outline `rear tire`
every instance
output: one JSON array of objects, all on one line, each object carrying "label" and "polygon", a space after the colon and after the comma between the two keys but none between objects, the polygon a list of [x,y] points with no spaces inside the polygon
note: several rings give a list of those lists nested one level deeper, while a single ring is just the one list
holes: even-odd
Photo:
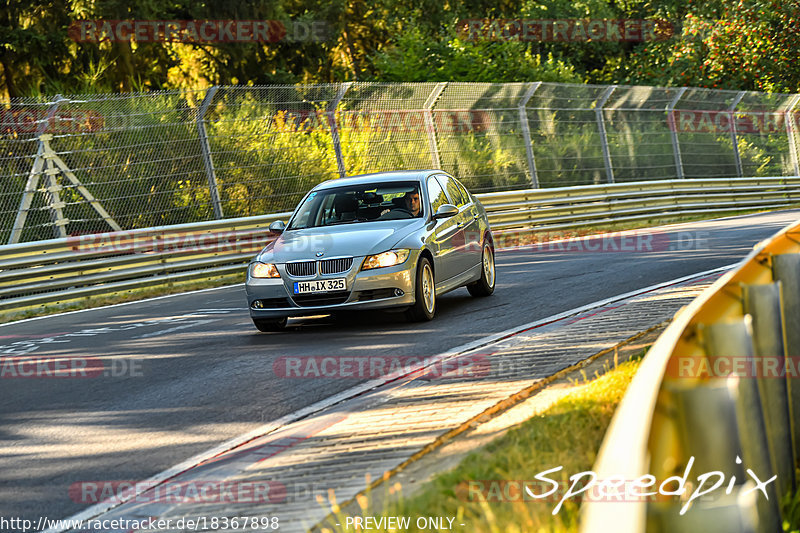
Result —
[{"label": "rear tire", "polygon": [[258,330],[262,332],[277,332],[285,330],[289,319],[285,317],[281,319],[253,319],[253,323]]},{"label": "rear tire", "polygon": [[488,241],[484,243],[482,255],[481,267],[481,278],[477,281],[468,285],[467,288],[470,294],[475,297],[483,297],[491,295],[494,291],[496,278],[496,272],[494,260],[494,253]]},{"label": "rear tire", "polygon": [[436,300],[435,285],[433,271],[430,261],[425,257],[421,257],[418,263],[417,267],[415,289],[415,304],[405,312],[408,320],[413,322],[428,321],[434,318],[436,307]]}]

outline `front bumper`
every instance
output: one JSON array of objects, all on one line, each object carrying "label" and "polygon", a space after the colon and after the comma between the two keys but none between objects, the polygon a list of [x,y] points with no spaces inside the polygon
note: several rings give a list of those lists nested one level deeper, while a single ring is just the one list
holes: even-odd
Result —
[{"label": "front bumper", "polygon": [[[401,265],[364,271],[360,270],[364,257],[355,257],[351,267],[347,272],[325,275],[318,274],[312,277],[294,277],[289,275],[284,264],[275,264],[282,278],[252,278],[249,274],[249,267],[245,285],[251,318],[278,318],[329,313],[341,310],[373,309],[411,306],[415,300],[414,292],[417,260],[420,251],[412,250],[407,260]],[[346,291],[297,296],[293,294],[294,282],[331,279],[346,278]]]}]

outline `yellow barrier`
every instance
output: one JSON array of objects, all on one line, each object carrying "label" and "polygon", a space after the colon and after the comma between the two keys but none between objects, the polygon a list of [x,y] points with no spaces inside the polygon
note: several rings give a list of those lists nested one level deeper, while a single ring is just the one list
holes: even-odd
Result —
[{"label": "yellow barrier", "polygon": [[[596,499],[582,505],[582,533],[606,532],[610,523],[617,532],[749,531],[768,532],[782,531],[779,501],[796,490],[795,470],[800,439],[800,244],[800,221],[758,245],[736,269],[724,275],[681,312],[650,349],[614,417],[594,467],[598,479],[621,478],[630,482],[648,474],[660,482],[676,475],[672,486],[676,491],[681,477],[694,484],[679,496],[668,497],[659,489],[657,495],[622,503]],[[694,496],[712,487],[720,477],[725,482],[701,498]],[[717,472],[702,480],[700,474]]]}]

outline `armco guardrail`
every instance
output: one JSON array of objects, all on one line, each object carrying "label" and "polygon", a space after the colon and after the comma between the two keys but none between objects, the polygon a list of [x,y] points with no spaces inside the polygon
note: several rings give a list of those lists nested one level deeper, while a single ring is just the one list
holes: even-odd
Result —
[{"label": "armco guardrail", "polygon": [[534,189],[478,195],[487,210],[494,231],[525,228],[530,229],[553,230],[654,218],[709,213],[722,213],[752,209],[767,209],[785,207],[797,202],[800,191],[800,177],[766,178],[689,179],[546,189]]},{"label": "armco guardrail", "polygon": [[[628,492],[605,489],[612,494],[583,503],[582,533],[604,533],[611,523],[618,532],[782,532],[781,501],[797,489],[795,476],[800,440],[800,275],[800,221],[758,245],[736,269],[725,274],[681,312],[650,349],[616,413],[594,468],[598,480],[622,479]],[[681,478],[685,478],[683,493],[675,497],[664,493],[679,490]],[[635,485],[634,481],[648,475],[649,486]],[[644,492],[654,493],[647,497],[636,496]],[[671,477],[671,484],[660,486]]]},{"label": "armco guardrail", "polygon": [[186,281],[199,281],[217,278],[242,272],[243,266],[272,238],[267,226],[273,221],[287,218],[291,213],[279,213],[268,215],[72,237],[0,247],[0,311],[17,311],[48,305],[68,304],[87,297],[120,293],[125,291]]},{"label": "armco guardrail", "polygon": [[[12,245],[0,246],[0,310],[8,312],[48,305],[63,304],[89,297],[172,283],[217,278],[243,272],[243,267],[271,237],[267,227],[271,221],[288,218],[289,212],[268,215],[72,237]],[[521,242],[506,237],[520,233],[554,230],[661,217],[702,213],[722,214],[747,209],[771,209],[800,204],[800,177],[780,177],[661,181],[548,189],[535,189],[478,195],[486,208],[500,245]]]}]

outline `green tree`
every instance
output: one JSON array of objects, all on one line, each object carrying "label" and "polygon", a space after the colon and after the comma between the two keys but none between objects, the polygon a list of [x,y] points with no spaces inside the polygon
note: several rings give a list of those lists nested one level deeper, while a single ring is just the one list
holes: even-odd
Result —
[{"label": "green tree", "polygon": [[778,92],[800,92],[800,63],[797,58],[800,47],[800,4],[795,0],[786,1],[772,0],[722,0],[690,11],[684,17],[680,39],[655,44],[637,49],[631,56],[626,79],[634,83],[703,87]]}]

